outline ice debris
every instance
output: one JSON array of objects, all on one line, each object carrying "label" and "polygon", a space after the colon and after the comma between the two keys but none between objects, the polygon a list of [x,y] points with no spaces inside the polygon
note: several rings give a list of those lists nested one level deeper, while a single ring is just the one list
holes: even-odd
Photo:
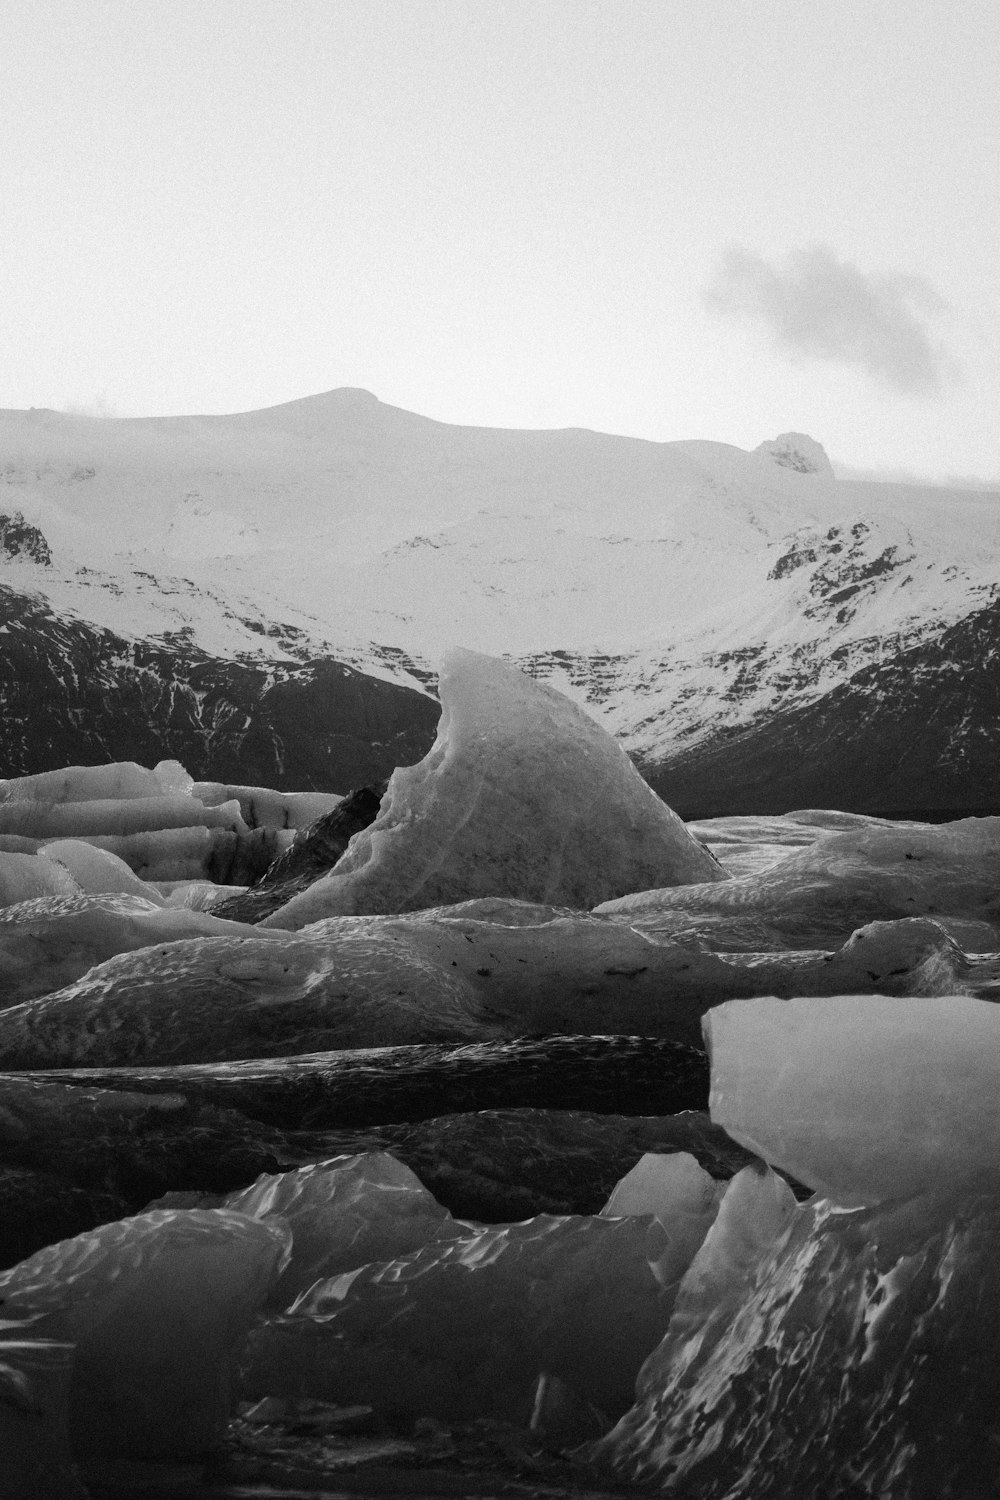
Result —
[{"label": "ice debris", "polygon": [[667,1154],[645,1153],[636,1164],[617,1184],[601,1213],[605,1217],[651,1214],[660,1222],[667,1234],[668,1242],[663,1254],[652,1266],[654,1275],[663,1287],[675,1288],[690,1264],[715,1219],[726,1184],[716,1182],[689,1152]]},{"label": "ice debris", "polygon": [[189,1459],[204,1454],[217,1441],[230,1414],[232,1369],[245,1335],[287,1253],[291,1234],[277,1218],[262,1223],[226,1210],[162,1210],[107,1224],[44,1249],[0,1275],[0,1293],[6,1318],[30,1320],[31,1336],[47,1336],[76,1345],[70,1403],[71,1439],[77,1456]]},{"label": "ice debris", "polygon": [[644,782],[618,743],[569,699],[497,660],[464,649],[447,654],[439,676],[442,713],[436,742],[422,763],[394,771],[377,820],[354,838],[334,870],[265,920],[268,926],[297,928],[331,915],[407,911],[498,894],[583,909],[627,892],[685,882],[725,880],[723,869]]}]

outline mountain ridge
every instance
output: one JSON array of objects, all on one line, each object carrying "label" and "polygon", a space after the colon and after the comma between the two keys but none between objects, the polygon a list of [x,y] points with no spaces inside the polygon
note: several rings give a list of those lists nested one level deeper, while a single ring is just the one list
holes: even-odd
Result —
[{"label": "mountain ridge", "polygon": [[[454,643],[505,656],[564,690],[615,733],[655,785],[683,787],[681,802],[705,813],[708,774],[733,779],[731,794],[766,800],[768,752],[781,759],[788,725],[796,745],[813,725],[817,761],[801,790],[832,785],[822,758],[847,743],[828,715],[854,716],[855,697],[901,694],[906,672],[954,648],[965,687],[948,695],[956,734],[978,744],[980,717],[993,701],[992,658],[971,659],[961,629],[1000,598],[996,574],[998,497],[988,492],[834,479],[820,444],[802,434],[784,433],[752,452],[699,439],[663,444],[576,429],[537,431],[456,427],[385,405],[369,392],[347,388],[236,416],[94,419],[49,412],[0,412],[0,516],[22,515],[51,554],[44,569],[24,555],[0,555],[0,584],[40,602],[34,620],[66,621],[124,642],[145,642],[171,682],[213,674],[245,705],[251,668],[293,676],[323,660],[416,695],[412,727],[422,739],[437,655]],[[924,767],[926,797],[879,773],[870,792],[904,806],[958,794],[943,739],[940,766]],[[7,673],[4,712],[22,720],[33,689]],[[774,797],[802,781],[769,775]],[[862,796],[864,773],[858,769],[844,795]],[[978,798],[988,791],[981,773],[968,770]],[[301,764],[321,765],[320,751],[302,749]]]}]

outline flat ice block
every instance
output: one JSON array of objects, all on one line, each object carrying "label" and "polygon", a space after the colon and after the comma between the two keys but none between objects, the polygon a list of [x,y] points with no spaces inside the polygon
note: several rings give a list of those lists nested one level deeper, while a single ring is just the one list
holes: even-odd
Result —
[{"label": "flat ice block", "polygon": [[0,1297],[9,1316],[35,1319],[32,1330],[75,1343],[77,1349],[71,1395],[71,1428],[74,1451],[80,1456],[183,1459],[201,1456],[218,1440],[230,1413],[231,1374],[238,1350],[287,1252],[291,1234],[279,1219],[259,1222],[226,1210],[160,1210],[105,1225],[44,1249],[0,1275]]},{"label": "flat ice block", "polygon": [[504,896],[583,909],[631,891],[696,881],[721,881],[727,878],[718,863],[688,832],[680,818],[655,795],[611,736],[565,696],[491,657],[455,649],[445,657],[440,674],[441,718],[436,742],[422,763],[394,771],[377,820],[353,838],[334,870],[265,920],[265,925],[297,928],[331,915],[408,911],[480,897]]},{"label": "flat ice block", "polygon": [[709,1011],[703,1025],[712,1063],[711,1115],[734,1139],[842,1206],[871,1204],[928,1192],[961,1191],[964,1184],[1000,1183],[1000,1007],[961,995],[929,998],[843,995],[820,998],[734,1000]]}]

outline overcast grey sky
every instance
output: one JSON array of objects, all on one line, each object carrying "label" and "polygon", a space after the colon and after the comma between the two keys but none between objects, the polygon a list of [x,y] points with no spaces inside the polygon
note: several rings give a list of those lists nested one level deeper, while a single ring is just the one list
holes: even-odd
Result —
[{"label": "overcast grey sky", "polygon": [[657,439],[704,437],[751,447],[785,429],[808,431],[845,462],[939,475],[1000,475],[1000,7],[992,0],[101,0],[5,0],[0,10],[0,406],[98,406],[123,415],[246,410],[349,384],[443,421],[506,426],[585,426]]}]

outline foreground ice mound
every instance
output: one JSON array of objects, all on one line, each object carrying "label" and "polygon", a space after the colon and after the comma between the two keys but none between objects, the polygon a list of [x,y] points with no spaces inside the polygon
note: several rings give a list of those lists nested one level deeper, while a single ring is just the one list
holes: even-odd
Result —
[{"label": "foreground ice mound", "polygon": [[268,926],[297,928],[331,915],[407,911],[498,894],[582,909],[631,891],[681,883],[724,881],[724,871],[642,779],[620,746],[579,708],[552,688],[535,683],[498,659],[456,649],[445,657],[440,678],[442,713],[436,742],[422,763],[394,771],[377,820],[355,838],[333,871],[265,920]]},{"label": "foreground ice mound", "polygon": [[1000,1009],[993,1003],[961,996],[901,999],[869,996],[730,1002],[708,1012],[704,1028],[712,1060],[711,1114],[740,1143],[843,1206],[872,1204],[922,1193],[1000,1186]]},{"label": "foreground ice mound", "polygon": [[892,1500],[971,1500],[1000,1490],[1000,1427],[995,1394],[1000,1374],[1000,1211],[995,1198],[974,1197],[947,1209],[921,1201],[846,1212],[823,1202],[797,1207],[777,1179],[745,1171],[733,1180],[716,1221],[681,1285],[667,1335],[639,1373],[636,1403],[609,1434],[590,1449],[590,1458],[613,1469],[617,1478],[706,1500],[802,1500],[802,1496],[877,1496]]},{"label": "foreground ice mound", "polygon": [[372,1152],[311,1164],[292,1172],[262,1176],[249,1188],[226,1196],[224,1207],[259,1220],[279,1215],[294,1233],[291,1258],[269,1294],[269,1305],[283,1309],[315,1282],[371,1262],[393,1260],[435,1239],[460,1237],[469,1227],[454,1221],[409,1168],[386,1153]]},{"label": "foreground ice mound", "polygon": [[225,1210],[164,1210],[112,1223],[46,1248],[0,1275],[0,1292],[6,1316],[31,1320],[31,1334],[65,1339],[76,1345],[71,1395],[71,1432],[74,1451],[82,1457],[189,1458],[203,1454],[217,1441],[230,1414],[230,1379],[238,1350],[287,1252],[290,1231],[279,1221],[258,1222]]},{"label": "foreground ice mound", "polygon": [[456,1241],[432,1243],[394,1262],[371,1264],[311,1287],[282,1315],[269,1320],[251,1335],[243,1381],[245,1395],[304,1395],[341,1403],[365,1402],[386,1410],[458,1421],[488,1415],[528,1424],[540,1374],[556,1376],[585,1404],[614,1415],[631,1404],[636,1372],[665,1331],[674,1295],[662,1289],[652,1270],[666,1249],[664,1228],[652,1218],[554,1218],[543,1216],[522,1223],[487,1227]]},{"label": "foreground ice mound", "polygon": [[447,971],[401,940],[394,943],[389,954],[377,935],[363,930],[340,935],[335,943],[316,933],[263,932],[183,909],[164,909],[135,919],[168,928],[172,923],[236,930],[241,936],[194,938],[118,954],[57,991],[0,1011],[0,1057],[7,1068],[163,1064],[280,1056],[352,1046],[386,1046],[412,1042],[480,1039],[496,1031],[482,1016],[477,994],[463,978]]}]

